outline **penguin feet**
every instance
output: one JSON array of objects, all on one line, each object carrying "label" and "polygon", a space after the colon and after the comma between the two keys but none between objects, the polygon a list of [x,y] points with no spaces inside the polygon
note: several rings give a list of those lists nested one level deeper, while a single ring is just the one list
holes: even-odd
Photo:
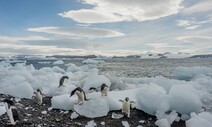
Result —
[{"label": "penguin feet", "polygon": [[82,102],[83,103],[79,103],[79,105],[82,105],[84,103]]}]

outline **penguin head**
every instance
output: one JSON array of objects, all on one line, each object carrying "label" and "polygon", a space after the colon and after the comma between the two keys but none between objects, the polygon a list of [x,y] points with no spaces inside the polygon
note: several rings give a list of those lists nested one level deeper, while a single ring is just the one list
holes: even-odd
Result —
[{"label": "penguin head", "polygon": [[70,78],[68,76],[64,76],[61,78],[68,79]]},{"label": "penguin head", "polygon": [[73,96],[78,90],[79,92],[83,91],[80,87],[78,87],[72,91],[70,95],[70,97]]},{"label": "penguin head", "polygon": [[88,90],[92,91],[96,91],[98,90],[94,87],[92,87]]},{"label": "penguin head", "polygon": [[37,89],[37,92],[41,92],[40,89]]},{"label": "penguin head", "polygon": [[16,105],[15,104],[12,100],[8,99],[4,99],[3,102],[8,104],[12,106]]},{"label": "penguin head", "polygon": [[127,101],[128,103],[129,100],[128,96],[127,98],[126,96],[125,101]]},{"label": "penguin head", "polygon": [[103,82],[102,87],[109,87],[104,83]]},{"label": "penguin head", "polygon": [[108,87],[104,82],[101,86],[101,91],[103,91],[105,87]]}]

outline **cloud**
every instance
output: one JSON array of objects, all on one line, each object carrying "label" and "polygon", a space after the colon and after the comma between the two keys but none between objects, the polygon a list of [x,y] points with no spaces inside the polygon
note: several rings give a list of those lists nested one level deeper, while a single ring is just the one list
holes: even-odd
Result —
[{"label": "cloud", "polygon": [[9,41],[7,42],[11,42],[26,41],[36,41],[45,40],[49,40],[51,39],[41,36],[33,36],[19,37],[5,36],[0,36],[0,42]]},{"label": "cloud", "polygon": [[154,20],[159,18],[164,17],[178,13],[179,9],[183,7],[180,5],[183,0],[105,0],[107,1],[99,0],[82,0],[81,3],[90,5],[94,6],[90,9],[71,10],[66,12],[61,13],[57,14],[59,15],[66,18],[70,18],[77,22],[82,23],[90,23],[88,24],[97,23],[109,23],[113,22],[130,21],[140,21],[138,22],[149,20]]},{"label": "cloud", "polygon": [[208,19],[203,21],[196,21],[192,19],[193,20],[177,20],[177,26],[179,26],[189,30],[197,29],[198,28],[205,24],[211,23],[212,21],[212,19]]},{"label": "cloud", "polygon": [[102,38],[115,37],[124,36],[124,34],[120,32],[113,30],[103,29],[99,28],[83,27],[68,27],[70,28],[64,27],[39,27],[37,28],[28,28],[27,30],[31,32],[38,32],[52,34],[57,35],[61,35],[71,37],[80,37],[91,38]]},{"label": "cloud", "polygon": [[196,40],[203,40],[208,41],[212,41],[212,37],[210,36],[181,36],[176,38],[178,39],[176,40],[180,40],[183,41],[188,42]]},{"label": "cloud", "polygon": [[210,0],[200,0],[200,2],[193,5],[189,7],[185,8],[184,7],[183,13],[186,14],[191,14],[201,12],[207,12],[212,10],[212,1]]},{"label": "cloud", "polygon": [[7,44],[9,45],[4,44],[1,48],[0,46],[0,54],[9,55],[25,54],[30,55],[56,55],[54,54],[61,55],[87,55],[92,53],[89,50],[79,49],[66,48],[62,48],[55,46],[43,46],[27,45],[13,45]]}]

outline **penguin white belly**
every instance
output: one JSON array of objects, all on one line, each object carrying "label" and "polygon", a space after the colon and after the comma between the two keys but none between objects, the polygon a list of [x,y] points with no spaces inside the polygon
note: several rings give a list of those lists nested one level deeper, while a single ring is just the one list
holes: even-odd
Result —
[{"label": "penguin white belly", "polygon": [[14,120],[12,110],[12,106],[9,108],[7,103],[5,103],[5,106],[7,114],[9,118],[11,124],[14,125],[15,125],[15,121]]},{"label": "penguin white belly", "polygon": [[68,81],[69,80],[65,79],[62,86],[64,87],[67,86],[68,82]]},{"label": "penguin white belly", "polygon": [[127,114],[129,118],[130,110],[130,103],[125,101],[124,100],[122,107],[122,112]]},{"label": "penguin white belly", "polygon": [[36,92],[36,98],[39,105],[43,104],[42,103],[43,96],[42,95],[40,92]]},{"label": "penguin white belly", "polygon": [[80,102],[84,102],[84,93],[82,92],[77,91],[76,93],[78,97],[78,101]]},{"label": "penguin white belly", "polygon": [[103,97],[104,94],[106,97],[109,90],[108,86],[107,88],[106,86],[101,92]]}]

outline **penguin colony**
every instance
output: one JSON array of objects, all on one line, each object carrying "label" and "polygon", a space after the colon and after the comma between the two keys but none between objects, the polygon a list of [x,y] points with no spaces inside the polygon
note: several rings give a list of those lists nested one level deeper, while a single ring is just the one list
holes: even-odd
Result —
[{"label": "penguin colony", "polygon": [[[6,111],[10,121],[11,122],[7,124],[9,125],[16,125],[16,123],[20,120],[18,112],[16,105],[13,100],[9,99],[4,99],[3,102],[4,102]],[[80,87],[77,87],[71,92],[70,97],[76,94],[78,98],[78,102],[76,104],[82,105],[85,101],[89,101],[91,99],[87,99],[86,94]],[[129,98],[127,97],[126,96],[125,100],[120,100],[118,101],[122,102],[122,113],[128,117],[130,117],[130,107],[131,103],[136,103],[132,101],[129,101]],[[43,95],[40,89],[38,89],[34,92],[37,103],[37,104],[41,106],[43,102]],[[104,83],[100,86],[101,96],[106,96],[108,95],[109,87]],[[68,76],[62,76],[59,82],[59,84],[58,88],[62,86],[63,86],[64,81],[65,79],[69,79]],[[99,91],[97,89],[99,88],[92,87],[88,90],[91,90],[97,92]]]}]

